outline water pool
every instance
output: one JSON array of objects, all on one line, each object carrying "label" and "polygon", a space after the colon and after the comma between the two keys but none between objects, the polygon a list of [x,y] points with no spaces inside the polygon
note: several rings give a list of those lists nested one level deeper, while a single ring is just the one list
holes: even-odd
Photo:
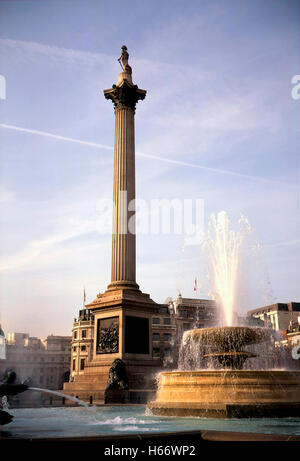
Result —
[{"label": "water pool", "polygon": [[223,419],[201,418],[190,417],[186,418],[153,416],[148,414],[145,406],[101,406],[92,408],[75,407],[69,408],[59,407],[55,408],[13,409],[8,410],[14,417],[13,422],[1,428],[6,437],[32,439],[45,438],[111,436],[130,434],[144,434],[204,430],[239,432],[269,434],[300,435],[300,418],[283,418]]}]

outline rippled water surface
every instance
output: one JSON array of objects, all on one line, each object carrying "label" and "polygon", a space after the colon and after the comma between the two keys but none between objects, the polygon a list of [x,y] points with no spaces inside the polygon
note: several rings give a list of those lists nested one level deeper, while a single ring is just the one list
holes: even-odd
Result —
[{"label": "rippled water surface", "polygon": [[279,434],[300,435],[300,418],[260,419],[224,419],[196,418],[159,417],[146,414],[146,408],[142,406],[103,406],[105,407],[84,408],[80,407],[66,408],[10,409],[9,412],[15,417],[12,423],[1,428],[6,436],[27,438],[54,437],[111,435],[141,433],[152,433],[174,431],[209,430],[230,431],[272,434]]}]

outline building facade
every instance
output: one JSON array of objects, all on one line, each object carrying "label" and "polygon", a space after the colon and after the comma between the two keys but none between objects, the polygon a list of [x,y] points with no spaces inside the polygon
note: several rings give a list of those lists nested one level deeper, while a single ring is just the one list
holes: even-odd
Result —
[{"label": "building facade", "polygon": [[177,327],[175,319],[171,314],[170,308],[168,304],[164,304],[157,308],[155,313],[152,316],[152,353],[153,359],[161,361],[162,365],[173,364],[172,354],[175,342],[176,341]]},{"label": "building facade", "polygon": [[197,327],[198,328],[206,328],[216,326],[219,320],[219,308],[214,300],[191,298],[183,298],[180,293],[177,299],[169,301],[169,309],[171,314],[176,320],[178,332],[181,336],[181,338],[184,331]]},{"label": "building facade", "polygon": [[287,339],[287,341],[290,347],[292,347],[296,346],[300,344],[300,315],[297,322],[290,322],[289,326],[286,333]]},{"label": "building facade", "polygon": [[92,360],[93,345],[94,331],[94,316],[89,309],[83,309],[79,311],[78,319],[74,319],[72,334],[71,352],[70,375],[70,381],[73,382],[76,376],[78,376],[84,373],[84,370],[87,363]]},{"label": "building facade", "polygon": [[169,305],[170,316],[175,324],[176,333],[175,334],[171,351],[172,351],[172,356],[169,361],[170,367],[177,367],[180,348],[184,332],[194,328],[206,328],[213,327],[219,324],[219,308],[214,300],[191,298],[183,298],[179,293],[178,299],[170,300]]},{"label": "building facade", "polygon": [[290,322],[298,322],[298,318],[300,318],[300,302],[290,302],[288,303],[277,303],[248,311],[247,315],[261,320],[265,326],[273,329],[276,331],[285,331],[289,328]]},{"label": "building facade", "polygon": [[1,361],[2,379],[8,371],[12,370],[16,372],[18,379],[22,382],[25,380],[30,380],[32,386],[56,390],[62,389],[64,381],[69,381],[71,349],[71,336],[56,336],[52,335],[48,336],[44,339],[33,337],[26,333],[13,332],[7,334],[6,351],[6,359]]}]

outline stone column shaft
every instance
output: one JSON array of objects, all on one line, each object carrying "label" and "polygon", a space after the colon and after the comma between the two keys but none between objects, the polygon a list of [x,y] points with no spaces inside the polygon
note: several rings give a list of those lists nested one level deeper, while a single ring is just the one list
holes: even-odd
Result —
[{"label": "stone column shaft", "polygon": [[[135,210],[134,206],[135,194],[135,147],[134,124],[134,109],[123,106],[115,109],[115,137],[114,160],[114,180],[113,195],[114,211],[113,222],[111,282],[126,281],[135,283],[136,279],[136,252],[135,221]],[[129,203],[131,210],[128,210]],[[130,222],[130,229],[127,227]]]},{"label": "stone column shaft", "polygon": [[135,225],[135,135],[134,119],[136,104],[139,100],[143,100],[146,95],[146,91],[138,88],[132,81],[132,72],[130,66],[126,65],[125,71],[120,74],[117,85],[113,85],[111,89],[104,90],[104,95],[106,99],[110,100],[114,103],[115,115],[115,137],[114,160],[114,181],[113,196],[114,210],[112,244],[112,259],[111,282],[109,289],[128,287],[132,287],[138,289],[136,282],[136,248]]}]

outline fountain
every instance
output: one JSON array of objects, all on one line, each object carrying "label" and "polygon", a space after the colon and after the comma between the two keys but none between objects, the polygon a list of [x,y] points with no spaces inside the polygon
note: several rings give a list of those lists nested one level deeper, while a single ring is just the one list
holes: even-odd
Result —
[{"label": "fountain", "polygon": [[[241,218],[242,229],[236,233],[229,229],[229,219],[223,211],[217,218],[212,217],[209,224],[209,233],[204,245],[208,248],[216,295],[222,309],[222,320],[226,326],[188,330],[183,336],[180,355],[183,360],[182,370],[160,373],[156,401],[148,403],[148,409],[155,415],[178,416],[201,416],[218,418],[235,417],[239,418],[250,417],[275,417],[300,416],[300,371],[292,371],[280,369],[246,369],[246,362],[260,355],[257,351],[261,344],[261,351],[268,347],[273,335],[273,331],[264,327],[230,326],[233,322],[239,262],[241,251],[245,236],[252,230],[245,218]],[[205,367],[198,370],[193,361]],[[255,345],[255,353],[246,349]],[[188,362],[190,369],[183,363]],[[198,353],[198,360],[194,359]]]},{"label": "fountain", "polygon": [[264,340],[268,334],[263,327],[233,327],[215,328],[190,330],[185,338],[213,347],[217,351],[204,354],[204,357],[213,357],[217,359],[222,369],[205,369],[189,371],[160,372],[159,385],[156,401],[148,404],[148,407],[154,415],[182,416],[235,417],[265,417],[300,416],[300,372],[284,370],[252,370],[242,369],[245,360],[255,356],[255,354],[239,349],[250,344],[257,343]]}]

